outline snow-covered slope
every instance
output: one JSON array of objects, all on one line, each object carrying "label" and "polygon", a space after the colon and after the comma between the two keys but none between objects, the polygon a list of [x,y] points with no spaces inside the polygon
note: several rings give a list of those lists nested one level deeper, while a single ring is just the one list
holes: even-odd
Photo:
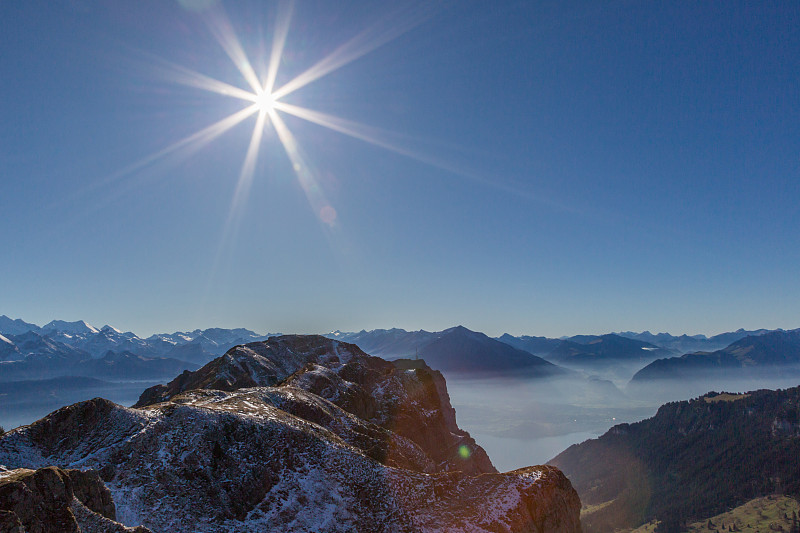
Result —
[{"label": "snow-covered slope", "polygon": [[[350,424],[352,431],[338,433],[271,405],[282,401],[267,388],[230,393],[195,393],[141,410],[129,409],[99,399],[64,408],[33,424],[10,432],[0,439],[0,462],[12,467],[39,467],[51,464],[67,467],[99,470],[116,501],[118,521],[130,525],[141,523],[156,532],[305,531],[477,531],[578,531],[579,502],[567,479],[553,467],[535,467],[510,473],[470,476],[460,472],[429,473],[389,466],[374,459],[345,439],[360,432],[359,423],[331,404],[323,404],[334,413],[327,425],[335,430]],[[405,442],[407,451],[414,447]]]}]

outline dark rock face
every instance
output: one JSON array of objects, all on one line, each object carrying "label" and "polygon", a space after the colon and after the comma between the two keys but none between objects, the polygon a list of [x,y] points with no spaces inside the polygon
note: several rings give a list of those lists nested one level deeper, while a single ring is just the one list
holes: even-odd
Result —
[{"label": "dark rock face", "polygon": [[[235,348],[195,373],[185,373],[165,387],[145,392],[138,408],[125,408],[100,398],[63,408],[28,426],[17,428],[0,438],[0,463],[12,467],[55,465],[97,470],[113,495],[118,520],[127,524],[142,523],[158,533],[281,531],[369,532],[580,532],[578,495],[563,474],[551,466],[532,467],[502,474],[496,472],[484,451],[457,427],[442,375],[421,363],[398,366],[365,354],[355,346],[315,336],[283,336]],[[108,501],[90,486],[77,491],[71,509],[77,520],[107,519]],[[97,526],[87,531],[107,531]]]},{"label": "dark rock face", "polygon": [[36,471],[20,470],[4,479],[0,487],[0,504],[5,510],[13,512],[25,529],[31,531],[76,533],[80,531],[70,507],[73,495],[68,475],[59,469],[51,467]]},{"label": "dark rock face", "polygon": [[116,511],[111,494],[100,478],[99,474],[95,471],[88,471],[72,470],[68,473],[71,481],[74,496],[87,508],[91,511],[111,520],[116,520]]},{"label": "dark rock face", "polygon": [[25,533],[24,527],[20,521],[18,516],[12,511],[0,510],[0,532],[7,533]]},{"label": "dark rock face", "polygon": [[[388,466],[430,473],[437,471],[437,466],[425,452],[411,440],[400,436],[393,432],[360,419],[325,400],[304,390],[290,387],[260,388],[243,389],[235,393],[222,393],[206,390],[190,391],[173,398],[172,403],[218,409],[223,409],[232,412],[249,413],[268,412],[271,407],[326,429],[368,457]],[[214,450],[218,456],[224,450],[215,444]]]},{"label": "dark rock face", "polygon": [[77,470],[64,470],[54,467],[46,467],[38,470],[20,469],[0,473],[0,531],[18,533],[75,533],[97,531],[143,533],[150,531],[145,528],[127,528],[115,522],[115,510],[110,492],[102,482],[96,472],[84,472]]},{"label": "dark rock face", "polygon": [[[187,390],[208,389],[231,391],[247,387],[275,385],[313,361],[321,364],[339,362],[339,358],[335,353],[333,347],[342,344],[319,336],[283,336],[270,338],[263,342],[256,342],[234,347],[223,355],[194,372],[186,371],[168,384],[151,387],[144,392],[134,407],[141,407],[167,400]],[[369,357],[361,351],[360,356]]]}]

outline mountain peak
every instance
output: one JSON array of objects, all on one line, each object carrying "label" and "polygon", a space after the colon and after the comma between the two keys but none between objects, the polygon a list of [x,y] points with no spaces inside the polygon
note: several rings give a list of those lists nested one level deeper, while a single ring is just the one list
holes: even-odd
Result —
[{"label": "mountain peak", "polygon": [[85,321],[81,320],[71,322],[60,320],[53,320],[41,328],[46,332],[57,331],[75,334],[91,334],[98,333],[99,330]]},{"label": "mountain peak", "polygon": [[16,335],[24,333],[28,331],[38,331],[40,328],[36,324],[28,323],[20,319],[12,319],[5,315],[0,315],[0,333],[12,335]]},{"label": "mountain peak", "polygon": [[459,325],[446,329],[441,332],[444,334],[450,334],[454,333],[463,335],[470,334],[480,334],[471,330],[470,330],[462,325]]}]

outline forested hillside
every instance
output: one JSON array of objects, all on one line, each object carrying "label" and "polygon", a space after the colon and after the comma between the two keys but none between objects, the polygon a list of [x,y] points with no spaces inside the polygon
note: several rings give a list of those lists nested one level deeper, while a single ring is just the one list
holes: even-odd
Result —
[{"label": "forested hillside", "polygon": [[589,506],[582,517],[585,532],[611,531],[615,528],[634,527],[654,519],[662,521],[659,531],[678,531],[683,524],[694,519],[711,516],[758,496],[774,493],[800,494],[800,387],[778,391],[763,390],[739,395],[712,393],[694,400],[670,403],[662,406],[654,417],[635,424],[622,424],[614,427],[601,437],[572,446],[551,461],[565,472],[579,493],[583,504]]}]

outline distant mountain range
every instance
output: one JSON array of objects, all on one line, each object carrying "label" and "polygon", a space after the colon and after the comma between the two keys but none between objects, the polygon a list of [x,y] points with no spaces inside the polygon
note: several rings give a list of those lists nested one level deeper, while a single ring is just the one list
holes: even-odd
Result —
[{"label": "distant mountain range", "polygon": [[658,531],[686,531],[684,523],[706,519],[759,496],[776,493],[800,496],[800,387],[777,391],[761,390],[744,394],[711,393],[694,400],[669,403],[662,406],[654,417],[637,423],[613,426],[604,436],[572,446],[550,461],[568,476],[588,509],[582,515],[583,530],[587,533],[634,528],[656,518],[662,522]]},{"label": "distant mountain range", "polygon": [[359,332],[347,332],[335,331],[325,335],[330,338],[358,345],[363,351],[385,359],[414,358],[420,348],[438,338],[442,332],[430,332],[422,330],[410,332],[402,329],[393,328],[391,329],[378,329],[369,331],[363,330]]},{"label": "distant mountain range", "polygon": [[46,379],[62,376],[82,376],[106,379],[150,379],[171,376],[183,370],[192,370],[218,356],[233,346],[268,338],[243,328],[232,329],[212,328],[194,331],[157,334],[144,339],[130,332],[124,332],[107,325],[99,329],[82,320],[72,322],[54,320],[41,327],[34,324],[2,315],[0,319],[0,381]]},{"label": "distant mountain range", "polygon": [[223,353],[232,346],[267,338],[249,330],[213,328],[168,334],[157,334],[144,339],[130,332],[124,332],[107,325],[99,329],[83,321],[69,322],[55,319],[42,327],[3,315],[0,318],[0,380],[5,382],[22,380],[47,379],[63,376],[80,376],[107,379],[158,379],[196,368]]},{"label": "distant mountain range", "polygon": [[[261,335],[243,328],[230,329],[214,328],[167,334],[155,334],[145,338],[141,338],[131,332],[123,332],[107,324],[99,329],[82,320],[70,322],[55,319],[42,327],[0,314],[0,333],[7,341],[11,341],[11,336],[35,333],[49,341],[55,341],[96,358],[103,357],[108,351],[119,352],[127,351],[146,357],[164,357],[178,359],[197,364],[203,364],[222,354],[234,345],[266,339],[270,335]],[[3,355],[14,351],[7,344],[17,344],[6,342],[0,337],[0,360],[10,360]]]},{"label": "distant mountain range", "polygon": [[644,362],[674,354],[671,351],[644,341],[624,337],[614,334],[608,334],[599,336],[577,336],[561,342],[547,355],[549,359],[570,366],[585,368],[607,364],[614,361],[631,362]]},{"label": "distant mountain range", "polygon": [[688,353],[681,356],[656,360],[640,370],[632,378],[631,384],[644,383],[655,380],[697,378],[710,371],[726,371],[733,375],[756,375],[776,370],[784,373],[793,368],[800,377],[800,329],[787,331],[773,331],[745,337],[736,341],[722,349],[711,352]]},{"label": "distant mountain range", "polygon": [[428,332],[423,330],[411,332],[399,329],[364,331],[353,333],[332,332],[328,337],[356,344],[368,353],[390,359],[406,358],[410,359],[421,358],[432,367],[445,372],[488,375],[523,372],[532,376],[546,376],[565,373],[565,370],[527,351],[519,349],[479,332],[471,331],[461,325],[438,332]]},{"label": "distant mountain range", "polygon": [[516,337],[506,333],[496,339],[514,347],[536,355],[544,356],[552,352],[557,346],[563,342],[563,339],[548,338],[539,336],[527,336],[525,335]]},{"label": "distant mountain range", "polygon": [[713,351],[723,348],[740,339],[749,336],[761,335],[770,331],[765,329],[751,330],[738,329],[737,331],[723,333],[709,337],[702,335],[686,335],[674,336],[668,333],[651,334],[648,330],[640,333],[628,332],[621,332],[616,335],[647,342],[680,354],[699,351]]},{"label": "distant mountain range", "polygon": [[[514,336],[506,333],[494,339],[519,350],[533,354],[550,362],[591,373],[606,370],[607,375],[624,374],[626,382],[633,374],[636,368],[627,373],[614,371],[637,364],[641,367],[655,360],[698,350],[717,350],[745,337],[765,334],[771,330],[739,330],[708,337],[701,335],[690,336],[686,335],[676,336],[666,333],[653,334],[646,331],[641,333],[629,332],[612,333],[603,335],[579,335],[563,338],[552,338],[522,335]],[[447,369],[447,366],[437,366],[438,359],[442,357],[443,365],[448,365],[447,357],[430,348],[442,337],[452,333],[457,327],[438,332],[413,331],[394,328],[355,332],[334,331],[325,336],[356,344],[369,353],[389,359],[424,357],[426,361],[438,368]],[[476,366],[475,370],[485,370]]]},{"label": "distant mountain range", "polygon": [[0,382],[47,379],[65,376],[79,376],[105,379],[144,380],[162,378],[189,369],[195,369],[198,365],[177,359],[164,357],[147,357],[126,351],[116,352],[108,351],[101,357],[95,358],[88,353],[34,332],[30,331],[19,335],[6,335],[0,343]]},{"label": "distant mountain range", "polygon": [[[382,329],[352,333],[334,331],[326,337],[356,344],[368,353],[388,359],[422,358],[433,367],[448,372],[485,375],[521,372],[529,376],[546,376],[565,373],[564,367],[579,370],[621,383],[628,380],[638,369],[637,380],[681,374],[681,369],[712,367],[716,356],[719,365],[736,366],[730,356],[719,355],[732,342],[783,331],[740,330],[711,337],[627,332],[602,335],[581,335],[560,339],[504,334],[496,339],[459,326],[437,332]],[[83,321],[54,320],[42,326],[1,315],[0,323],[0,381],[47,378],[68,375],[79,375],[106,379],[125,376],[131,379],[170,375],[180,368],[194,369],[220,355],[233,346],[267,339],[270,335],[260,335],[245,328],[227,329],[219,328],[158,334],[145,338],[106,325],[99,329]],[[675,358],[684,347],[716,347],[715,356],[702,355],[698,352]]]}]

